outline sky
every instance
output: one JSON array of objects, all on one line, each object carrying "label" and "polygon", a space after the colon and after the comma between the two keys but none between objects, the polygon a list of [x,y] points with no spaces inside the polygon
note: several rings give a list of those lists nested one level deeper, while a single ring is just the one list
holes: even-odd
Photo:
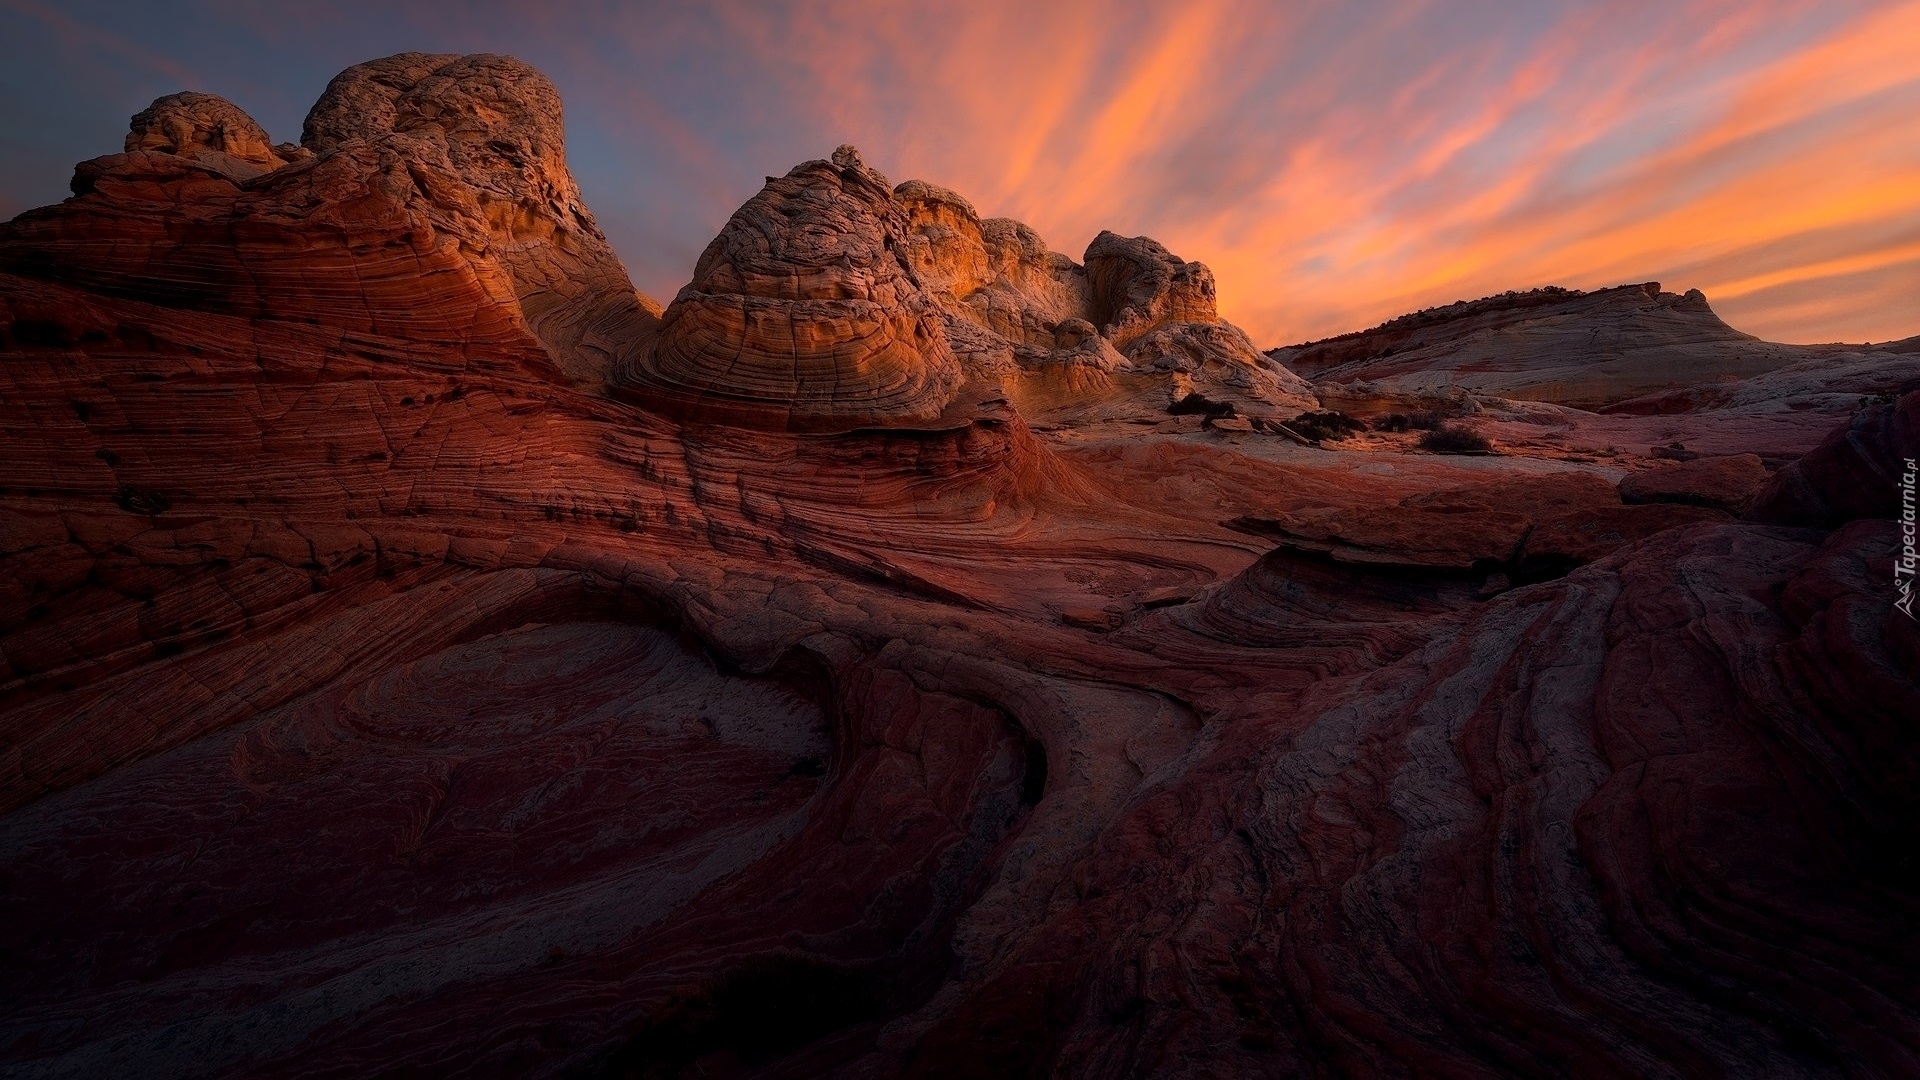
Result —
[{"label": "sky", "polygon": [[689,277],[697,254],[764,179],[849,142],[892,180],[923,179],[959,191],[984,215],[1019,218],[1076,261],[1100,229],[1151,237],[1215,270],[1222,313],[1267,347],[1359,329],[1414,309],[1544,284],[1586,289],[1656,279],[1675,292],[1698,287],[1735,328],[1783,342],[1883,341],[1920,332],[1920,0],[1610,0],[1123,3],[1113,0],[628,3],[283,3],[0,0],[0,219],[64,198],[74,162],[119,150],[129,117],[156,97],[187,88],[223,95],[256,117],[275,140],[296,140],[305,111],[342,67],[401,51],[511,53],[549,75],[566,101],[568,159],[587,201],[639,288],[665,303]]}]

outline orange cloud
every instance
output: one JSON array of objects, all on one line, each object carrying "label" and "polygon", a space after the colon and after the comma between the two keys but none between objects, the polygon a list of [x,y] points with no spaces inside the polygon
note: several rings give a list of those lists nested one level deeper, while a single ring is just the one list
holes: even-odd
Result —
[{"label": "orange cloud", "polygon": [[[881,167],[956,188],[986,213],[1021,217],[1071,255],[1099,228],[1152,235],[1217,270],[1225,313],[1270,343],[1342,332],[1418,306],[1549,282],[1586,287],[1653,278],[1720,296],[1723,308],[1793,340],[1834,339],[1901,322],[1920,333],[1920,298],[1858,288],[1858,277],[1904,266],[1912,246],[1875,243],[1873,229],[1895,230],[1920,207],[1920,3],[1846,9],[1811,4],[1666,5],[1585,4],[1516,38],[1477,27],[1422,49],[1423,35],[1449,32],[1452,8],[1402,2],[1354,19],[1328,7],[1275,12],[1227,0],[1120,15],[1090,2],[974,9],[964,18],[837,7],[771,31],[758,19],[754,48],[800,57],[790,91],[812,96]],[[1753,303],[1785,284],[1818,293],[1821,281],[1874,297],[1874,313],[1842,298],[1794,300],[1795,319],[1760,318]],[[1781,263],[1788,242],[1763,266],[1743,267],[1731,256],[1763,244],[1839,234],[1851,226],[1854,246]]]},{"label": "orange cloud", "polygon": [[[1647,279],[1706,291],[1735,326],[1789,340],[1854,340],[1920,333],[1920,290],[1907,289],[1920,220],[1920,0],[1546,0],[1521,6],[1484,0],[1192,1],[1178,6],[1066,0],[976,0],[963,6],[882,1],[571,7],[565,17],[531,18],[524,6],[478,0],[460,15],[351,0],[305,12],[293,32],[247,5],[214,4],[211,38],[187,20],[151,20],[134,39],[109,19],[64,14],[43,0],[0,2],[81,66],[164,68],[190,86],[193,71],[255,61],[263,81],[310,51],[351,61],[408,47],[512,52],[550,73],[568,99],[569,153],[587,196],[644,288],[665,299],[685,281],[695,255],[764,175],[850,140],[894,179],[922,178],[960,191],[984,214],[1022,219],[1074,257],[1101,228],[1150,236],[1216,269],[1223,312],[1270,345],[1337,333],[1432,304],[1547,283],[1587,288]],[[320,85],[273,84],[290,101],[310,101]],[[49,192],[64,178],[64,160],[47,167]]]}]

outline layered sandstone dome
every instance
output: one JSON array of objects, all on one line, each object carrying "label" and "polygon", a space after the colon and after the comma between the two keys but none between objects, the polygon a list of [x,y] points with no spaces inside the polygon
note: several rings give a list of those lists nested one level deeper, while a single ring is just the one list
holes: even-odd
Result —
[{"label": "layered sandstone dome", "polygon": [[767,185],[735,213],[698,261],[692,279],[665,312],[653,349],[637,366],[631,392],[650,405],[688,418],[753,427],[808,431],[930,420],[940,416],[963,378],[935,303],[899,259],[908,222],[885,177],[864,165],[853,147],[841,147],[830,160],[807,161]]},{"label": "layered sandstone dome", "polygon": [[361,332],[457,340],[488,362],[559,371],[570,381],[594,386],[653,321],[657,306],[637,293],[583,203],[565,163],[560,98],[547,78],[511,57],[409,54],[355,66],[337,75],[306,121],[302,145],[274,144],[244,111],[213,95],[186,93],[160,99],[133,119],[125,152],[82,162],[72,181],[76,199],[19,217],[3,227],[7,268],[172,306],[258,317],[300,319]]},{"label": "layered sandstone dome", "polygon": [[693,280],[666,311],[659,334],[616,373],[615,385],[626,399],[690,421],[811,432],[929,423],[942,415],[969,379],[991,384],[1020,402],[1022,411],[1151,416],[1195,392],[1227,407],[1287,416],[1318,405],[1306,383],[1258,352],[1243,332],[1217,316],[1210,270],[1175,257],[1153,240],[1101,234],[1088,249],[1086,268],[1049,248],[1032,228],[1007,218],[983,218],[963,196],[927,181],[910,180],[893,188],[850,147],[841,147],[830,161],[807,161],[775,180],[737,211],[697,263]]},{"label": "layered sandstone dome", "polygon": [[659,305],[638,293],[584,203],[565,160],[563,111],[559,92],[543,74],[513,58],[494,55],[434,55],[410,53],[358,65],[337,75],[304,121],[302,145],[322,154],[363,142],[403,144],[411,156],[444,165],[458,183],[435,200],[458,225],[450,230],[497,260],[510,281],[515,299],[532,332],[571,379],[593,384],[605,379],[615,357],[656,321]]}]

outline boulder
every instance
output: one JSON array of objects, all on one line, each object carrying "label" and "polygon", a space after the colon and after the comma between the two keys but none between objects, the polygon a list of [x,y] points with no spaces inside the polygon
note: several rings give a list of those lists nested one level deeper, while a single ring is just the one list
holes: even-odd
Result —
[{"label": "boulder", "polygon": [[1620,481],[1619,490],[1622,501],[1630,504],[1649,503],[1673,503],[1713,508],[1737,515],[1753,501],[1770,477],[1765,465],[1756,454],[1742,454],[1699,458],[1631,474]]}]

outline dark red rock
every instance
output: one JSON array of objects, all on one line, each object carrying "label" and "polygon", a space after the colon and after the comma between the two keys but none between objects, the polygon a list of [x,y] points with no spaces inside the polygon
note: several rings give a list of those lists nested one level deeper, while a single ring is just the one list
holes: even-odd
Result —
[{"label": "dark red rock", "polygon": [[1656,468],[1632,474],[1622,479],[1619,489],[1622,500],[1628,503],[1673,503],[1707,507],[1737,514],[1751,504],[1771,476],[1757,454],[1740,455],[1696,458],[1674,465]]},{"label": "dark red rock", "polygon": [[1900,512],[1901,482],[1907,460],[1920,458],[1920,390],[1902,396],[1896,403],[1874,405],[1858,411],[1847,426],[1837,430],[1806,455],[1780,469],[1756,498],[1747,515],[1755,519],[1786,524],[1830,528],[1860,518],[1893,518]]}]

